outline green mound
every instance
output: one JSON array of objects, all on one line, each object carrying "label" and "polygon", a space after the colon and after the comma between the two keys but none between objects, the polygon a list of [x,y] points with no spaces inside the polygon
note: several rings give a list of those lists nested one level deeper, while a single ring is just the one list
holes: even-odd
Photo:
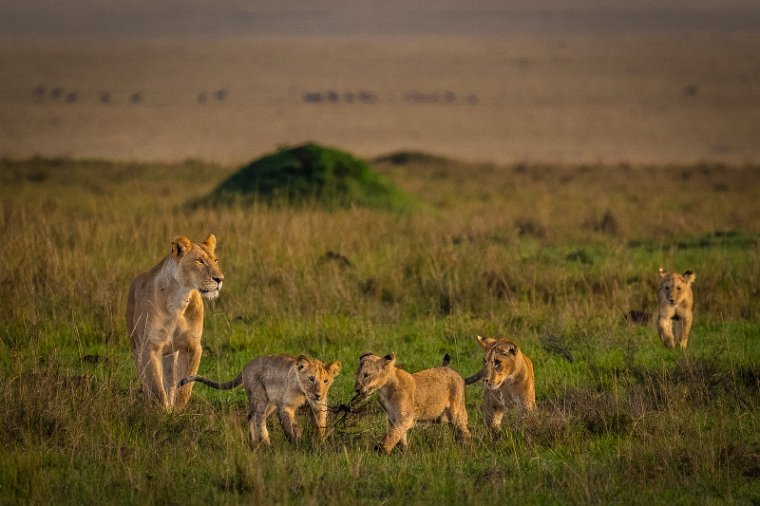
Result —
[{"label": "green mound", "polygon": [[367,163],[343,151],[314,144],[307,144],[292,148],[280,150],[256,160],[244,167],[224,181],[205,198],[196,204],[207,205],[243,204],[257,202],[269,204],[302,205],[317,205],[328,208],[358,206],[394,210],[406,210],[412,203],[411,199],[389,181],[371,169]]}]

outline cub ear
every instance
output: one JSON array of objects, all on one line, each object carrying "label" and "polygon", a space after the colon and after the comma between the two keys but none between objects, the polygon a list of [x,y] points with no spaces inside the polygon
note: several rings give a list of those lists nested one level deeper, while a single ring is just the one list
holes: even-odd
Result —
[{"label": "cub ear", "polygon": [[216,238],[214,234],[209,234],[205,240],[204,239],[203,244],[207,246],[211,252],[214,252],[217,243]]},{"label": "cub ear", "polygon": [[393,365],[394,365],[396,360],[396,356],[394,352],[390,353],[384,357],[383,357],[386,363],[386,366]]},{"label": "cub ear", "polygon": [[340,361],[335,361],[331,363],[326,367],[327,371],[330,375],[330,376],[335,377],[340,371],[342,365]]},{"label": "cub ear", "polygon": [[366,357],[373,355],[373,353],[371,352],[365,352],[360,355],[359,360],[360,362]]},{"label": "cub ear", "polygon": [[476,338],[478,342],[482,348],[487,349],[491,347],[496,340],[492,338],[484,337],[478,335]]},{"label": "cub ear", "polygon": [[186,254],[190,250],[191,246],[191,242],[187,237],[183,236],[178,236],[172,241],[171,246],[172,253],[176,258],[180,258]]},{"label": "cub ear", "polygon": [[518,351],[518,345],[513,343],[508,346],[507,350],[506,350],[508,354],[514,355],[515,357]]},{"label": "cub ear", "polygon": [[659,269],[659,277],[662,279],[664,279],[667,275],[665,271],[661,266]]},{"label": "cub ear", "polygon": [[296,356],[296,362],[298,369],[298,370],[302,370],[305,367],[309,365],[310,361],[309,357],[303,354]]},{"label": "cub ear", "polygon": [[688,270],[683,273],[683,276],[686,282],[690,284],[694,282],[696,279],[696,275],[693,271]]}]

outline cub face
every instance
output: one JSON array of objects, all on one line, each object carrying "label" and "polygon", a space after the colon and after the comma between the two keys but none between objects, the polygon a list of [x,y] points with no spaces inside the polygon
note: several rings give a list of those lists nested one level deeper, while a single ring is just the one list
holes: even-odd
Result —
[{"label": "cub face", "polygon": [[341,361],[335,361],[325,366],[320,360],[312,359],[305,355],[299,355],[296,359],[296,370],[300,389],[306,396],[308,401],[313,404],[322,405],[326,405],[329,390],[333,383],[334,379],[338,374],[341,368]]},{"label": "cub face", "polygon": [[215,255],[216,237],[211,233],[202,243],[192,243],[186,236],[179,236],[171,244],[172,250],[171,254],[175,264],[175,277],[183,286],[198,290],[203,297],[213,300],[218,296],[223,284],[224,276],[219,265],[218,259]]},{"label": "cub face", "polygon": [[497,340],[485,337],[477,336],[477,340],[484,350],[485,354],[483,361],[485,374],[484,378],[486,388],[493,389],[498,389],[508,377],[509,377],[515,372],[517,367],[516,360],[519,353],[519,349],[516,343],[508,339],[504,338]]},{"label": "cub face", "polygon": [[691,284],[696,280],[696,275],[691,271],[687,271],[682,274],[676,273],[667,274],[661,267],[659,273],[661,280],[661,285],[660,290],[663,300],[667,303],[674,306],[681,304],[689,295],[691,291]]},{"label": "cub face", "polygon": [[391,353],[383,357],[378,356],[371,353],[365,353],[360,356],[360,362],[359,367],[356,372],[356,379],[354,389],[356,393],[364,396],[368,396],[385,385],[388,379],[396,360],[395,354]]}]

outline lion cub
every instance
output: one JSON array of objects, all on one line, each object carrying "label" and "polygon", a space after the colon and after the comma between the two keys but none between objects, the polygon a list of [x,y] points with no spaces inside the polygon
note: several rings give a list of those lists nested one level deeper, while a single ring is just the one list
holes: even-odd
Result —
[{"label": "lion cub", "polygon": [[327,403],[328,392],[341,367],[341,362],[335,361],[326,366],[319,360],[300,355],[296,357],[289,355],[260,356],[252,360],[237,377],[226,383],[221,384],[200,376],[190,376],[180,380],[179,387],[191,382],[198,381],[217,389],[228,390],[243,384],[249,399],[249,415],[248,420],[249,438],[252,445],[258,444],[271,445],[266,423],[267,418],[276,409],[285,434],[292,443],[299,442],[301,435],[301,430],[296,420],[295,412],[307,403],[310,408],[320,441],[324,439],[326,431]]},{"label": "lion cub", "polygon": [[509,405],[516,405],[521,412],[531,413],[536,409],[534,372],[532,362],[526,355],[522,353],[517,344],[511,340],[504,338],[498,340],[484,337],[476,336],[478,342],[485,352],[483,369],[471,377],[466,378],[465,383],[469,385],[484,379],[483,409],[488,427],[494,431],[499,431],[504,413]]},{"label": "lion cub", "polygon": [[355,392],[366,397],[377,391],[380,404],[387,414],[390,426],[383,439],[381,446],[382,451],[389,453],[399,444],[404,450],[408,447],[407,434],[417,421],[441,422],[449,420],[455,426],[457,438],[467,443],[471,438],[465,402],[464,381],[459,374],[448,366],[448,355],[442,366],[425,370],[412,374],[396,367],[396,357],[394,353],[381,357],[368,352],[360,356],[360,364],[356,374]]},{"label": "lion cub", "polygon": [[668,274],[660,267],[659,272],[661,283],[658,291],[659,307],[657,326],[659,335],[664,345],[668,348],[675,348],[677,341],[680,348],[685,349],[688,345],[688,340],[693,320],[693,294],[691,285],[696,279],[696,275],[691,271],[687,271],[682,274],[674,273]]}]

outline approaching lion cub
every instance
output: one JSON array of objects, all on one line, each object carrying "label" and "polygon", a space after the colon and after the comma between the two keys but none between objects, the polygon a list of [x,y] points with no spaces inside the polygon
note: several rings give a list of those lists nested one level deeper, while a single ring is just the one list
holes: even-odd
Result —
[{"label": "approaching lion cub", "polygon": [[328,392],[341,367],[341,362],[335,361],[326,366],[319,360],[300,355],[296,357],[289,355],[261,356],[252,360],[237,377],[226,383],[221,384],[199,376],[190,376],[181,380],[180,387],[195,380],[217,389],[228,390],[243,384],[249,399],[249,411],[248,424],[250,443],[254,445],[261,443],[268,446],[271,444],[266,424],[267,417],[276,409],[285,434],[292,443],[299,442],[301,435],[301,430],[296,421],[295,412],[305,404],[309,405],[318,433],[319,440],[324,439],[326,431],[327,405]]},{"label": "approaching lion cub", "polygon": [[183,408],[191,396],[192,385],[176,390],[177,380],[198,371],[202,352],[201,343],[204,309],[202,298],[215,299],[222,288],[224,277],[215,255],[216,239],[212,233],[202,243],[194,243],[184,236],[177,237],[171,244],[171,252],[149,271],[137,276],[131,285],[128,297],[126,316],[127,328],[131,335],[132,351],[145,398],[148,403],[161,406],[168,410],[174,407]]},{"label": "approaching lion cub", "polygon": [[381,357],[368,352],[360,355],[360,364],[356,374],[355,392],[367,397],[377,390],[380,404],[387,414],[390,426],[383,439],[380,449],[389,454],[399,443],[404,450],[408,447],[407,432],[414,426],[416,421],[438,422],[448,420],[453,424],[456,430],[457,438],[467,442],[471,437],[465,405],[464,381],[460,375],[448,366],[448,355],[444,360],[444,365],[411,374],[395,366],[396,357],[394,353]]},{"label": "approaching lion cub", "polygon": [[685,349],[688,344],[688,340],[693,320],[693,294],[691,286],[697,276],[691,271],[687,271],[682,274],[675,273],[667,274],[661,267],[658,272],[661,279],[661,285],[658,291],[659,307],[657,326],[659,335],[664,345],[668,348],[675,348],[677,339],[680,348]]},{"label": "approaching lion cub", "polygon": [[484,386],[483,407],[487,425],[492,430],[499,431],[504,413],[509,405],[515,405],[523,412],[532,412],[536,409],[534,372],[532,362],[526,355],[522,353],[516,343],[506,338],[498,339],[487,338],[476,336],[478,342],[485,352],[483,369],[471,377],[466,378],[465,383],[469,385],[484,379]]}]

